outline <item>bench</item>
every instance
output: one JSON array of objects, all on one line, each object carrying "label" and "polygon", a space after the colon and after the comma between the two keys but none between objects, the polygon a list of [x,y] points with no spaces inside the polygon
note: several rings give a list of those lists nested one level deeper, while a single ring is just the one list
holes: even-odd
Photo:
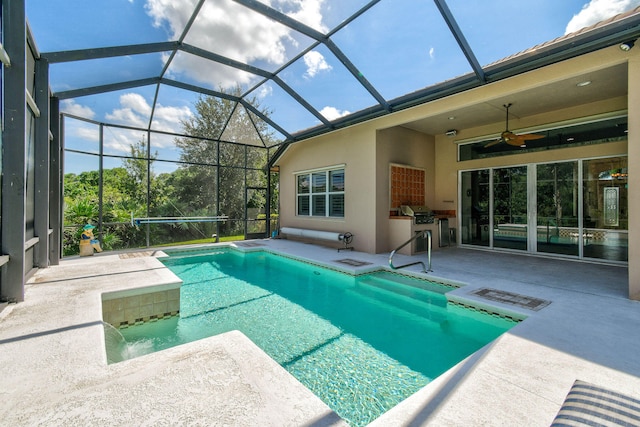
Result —
[{"label": "bench", "polygon": [[307,239],[312,239],[337,242],[343,242],[345,246],[338,249],[338,253],[342,250],[353,250],[353,247],[349,246],[353,239],[353,234],[349,232],[343,233],[332,232],[297,228],[285,227],[281,227],[280,233],[287,236],[292,236]]}]

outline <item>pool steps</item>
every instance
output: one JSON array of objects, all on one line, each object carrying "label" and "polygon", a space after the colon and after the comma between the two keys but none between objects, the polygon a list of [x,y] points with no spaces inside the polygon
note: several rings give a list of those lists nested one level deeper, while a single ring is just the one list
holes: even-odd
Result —
[{"label": "pool steps", "polygon": [[400,308],[408,314],[419,316],[440,324],[447,320],[447,300],[444,294],[409,286],[383,278],[370,276],[357,279],[357,285],[349,291],[360,295],[392,306],[397,309]]}]

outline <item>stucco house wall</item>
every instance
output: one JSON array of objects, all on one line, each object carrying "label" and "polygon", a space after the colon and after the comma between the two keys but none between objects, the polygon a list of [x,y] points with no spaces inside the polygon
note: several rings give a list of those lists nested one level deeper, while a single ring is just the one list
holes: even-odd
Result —
[{"label": "stucco house wall", "polygon": [[425,204],[433,209],[435,185],[435,137],[399,126],[391,128],[379,130],[376,135],[376,218],[376,242],[375,253],[388,252],[394,249],[389,245],[390,181],[389,171],[391,163],[425,169]]},{"label": "stucco house wall", "polygon": [[[375,165],[375,132],[371,126],[356,126],[328,134],[291,146],[278,162],[280,169],[280,226],[344,233],[349,232],[354,235],[353,247],[360,251],[371,252],[375,251],[375,194],[376,190]],[[316,169],[344,165],[345,175],[345,218],[300,217],[296,215],[296,190],[295,173]]]},{"label": "stucco house wall", "polygon": [[[632,57],[621,55],[616,46],[444,98],[292,145],[277,161],[281,169],[281,225],[339,232],[349,231],[355,234],[354,246],[358,250],[373,253],[388,251],[389,163],[398,163],[427,169],[427,205],[436,210],[458,210],[458,175],[461,170],[557,161],[602,156],[628,155],[629,173],[629,260],[640,253],[640,242],[634,237],[640,233],[640,193],[632,190],[639,185],[634,165],[640,164],[639,138],[640,80],[640,61],[636,52]],[[431,135],[410,129],[406,126],[409,122],[444,114],[455,114],[456,110],[469,105],[494,104],[546,83],[579,76],[591,70],[595,71],[621,64],[628,68],[628,96],[606,98],[606,92],[601,101],[580,104],[558,110],[545,110],[544,105],[540,106],[541,114],[515,118],[509,123],[513,129],[539,126],[611,112],[628,112],[628,142],[617,142],[459,162],[457,160],[457,146],[460,142],[489,135],[499,135],[505,125],[503,121],[458,130],[458,134],[452,139],[443,133]],[[295,185],[294,176],[296,172],[339,164],[345,164],[345,211],[345,219],[301,218],[295,215]],[[630,296],[640,297],[640,267],[629,263]]]}]

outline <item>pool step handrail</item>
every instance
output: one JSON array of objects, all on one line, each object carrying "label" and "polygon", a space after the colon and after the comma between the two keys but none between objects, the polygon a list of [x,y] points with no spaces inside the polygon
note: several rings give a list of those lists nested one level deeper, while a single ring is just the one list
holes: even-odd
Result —
[{"label": "pool step handrail", "polygon": [[[390,253],[389,262],[389,266],[394,270],[420,264],[422,265],[423,273],[432,272],[431,265],[431,259],[432,237],[431,230],[423,230],[416,234],[408,240],[395,249]],[[423,261],[419,261],[399,266],[394,266],[393,262],[393,258],[397,251],[401,249],[415,240],[420,237],[427,237],[428,270]]]}]

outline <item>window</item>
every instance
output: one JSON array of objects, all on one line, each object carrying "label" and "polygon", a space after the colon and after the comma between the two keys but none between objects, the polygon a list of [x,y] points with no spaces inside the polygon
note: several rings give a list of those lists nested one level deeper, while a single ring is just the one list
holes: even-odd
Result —
[{"label": "window", "polygon": [[459,142],[458,148],[459,152],[459,161],[489,158],[507,155],[527,153],[582,146],[627,140],[627,115],[615,112],[612,117],[595,116],[581,119],[579,123],[551,124],[549,130],[526,132],[543,135],[544,138],[527,141],[525,146],[515,146],[503,143],[493,144],[496,140],[495,136],[488,140],[479,141]]},{"label": "window", "polygon": [[331,217],[344,217],[344,169],[332,169],[319,171],[307,172],[296,175],[297,191],[297,215],[302,216]]}]

